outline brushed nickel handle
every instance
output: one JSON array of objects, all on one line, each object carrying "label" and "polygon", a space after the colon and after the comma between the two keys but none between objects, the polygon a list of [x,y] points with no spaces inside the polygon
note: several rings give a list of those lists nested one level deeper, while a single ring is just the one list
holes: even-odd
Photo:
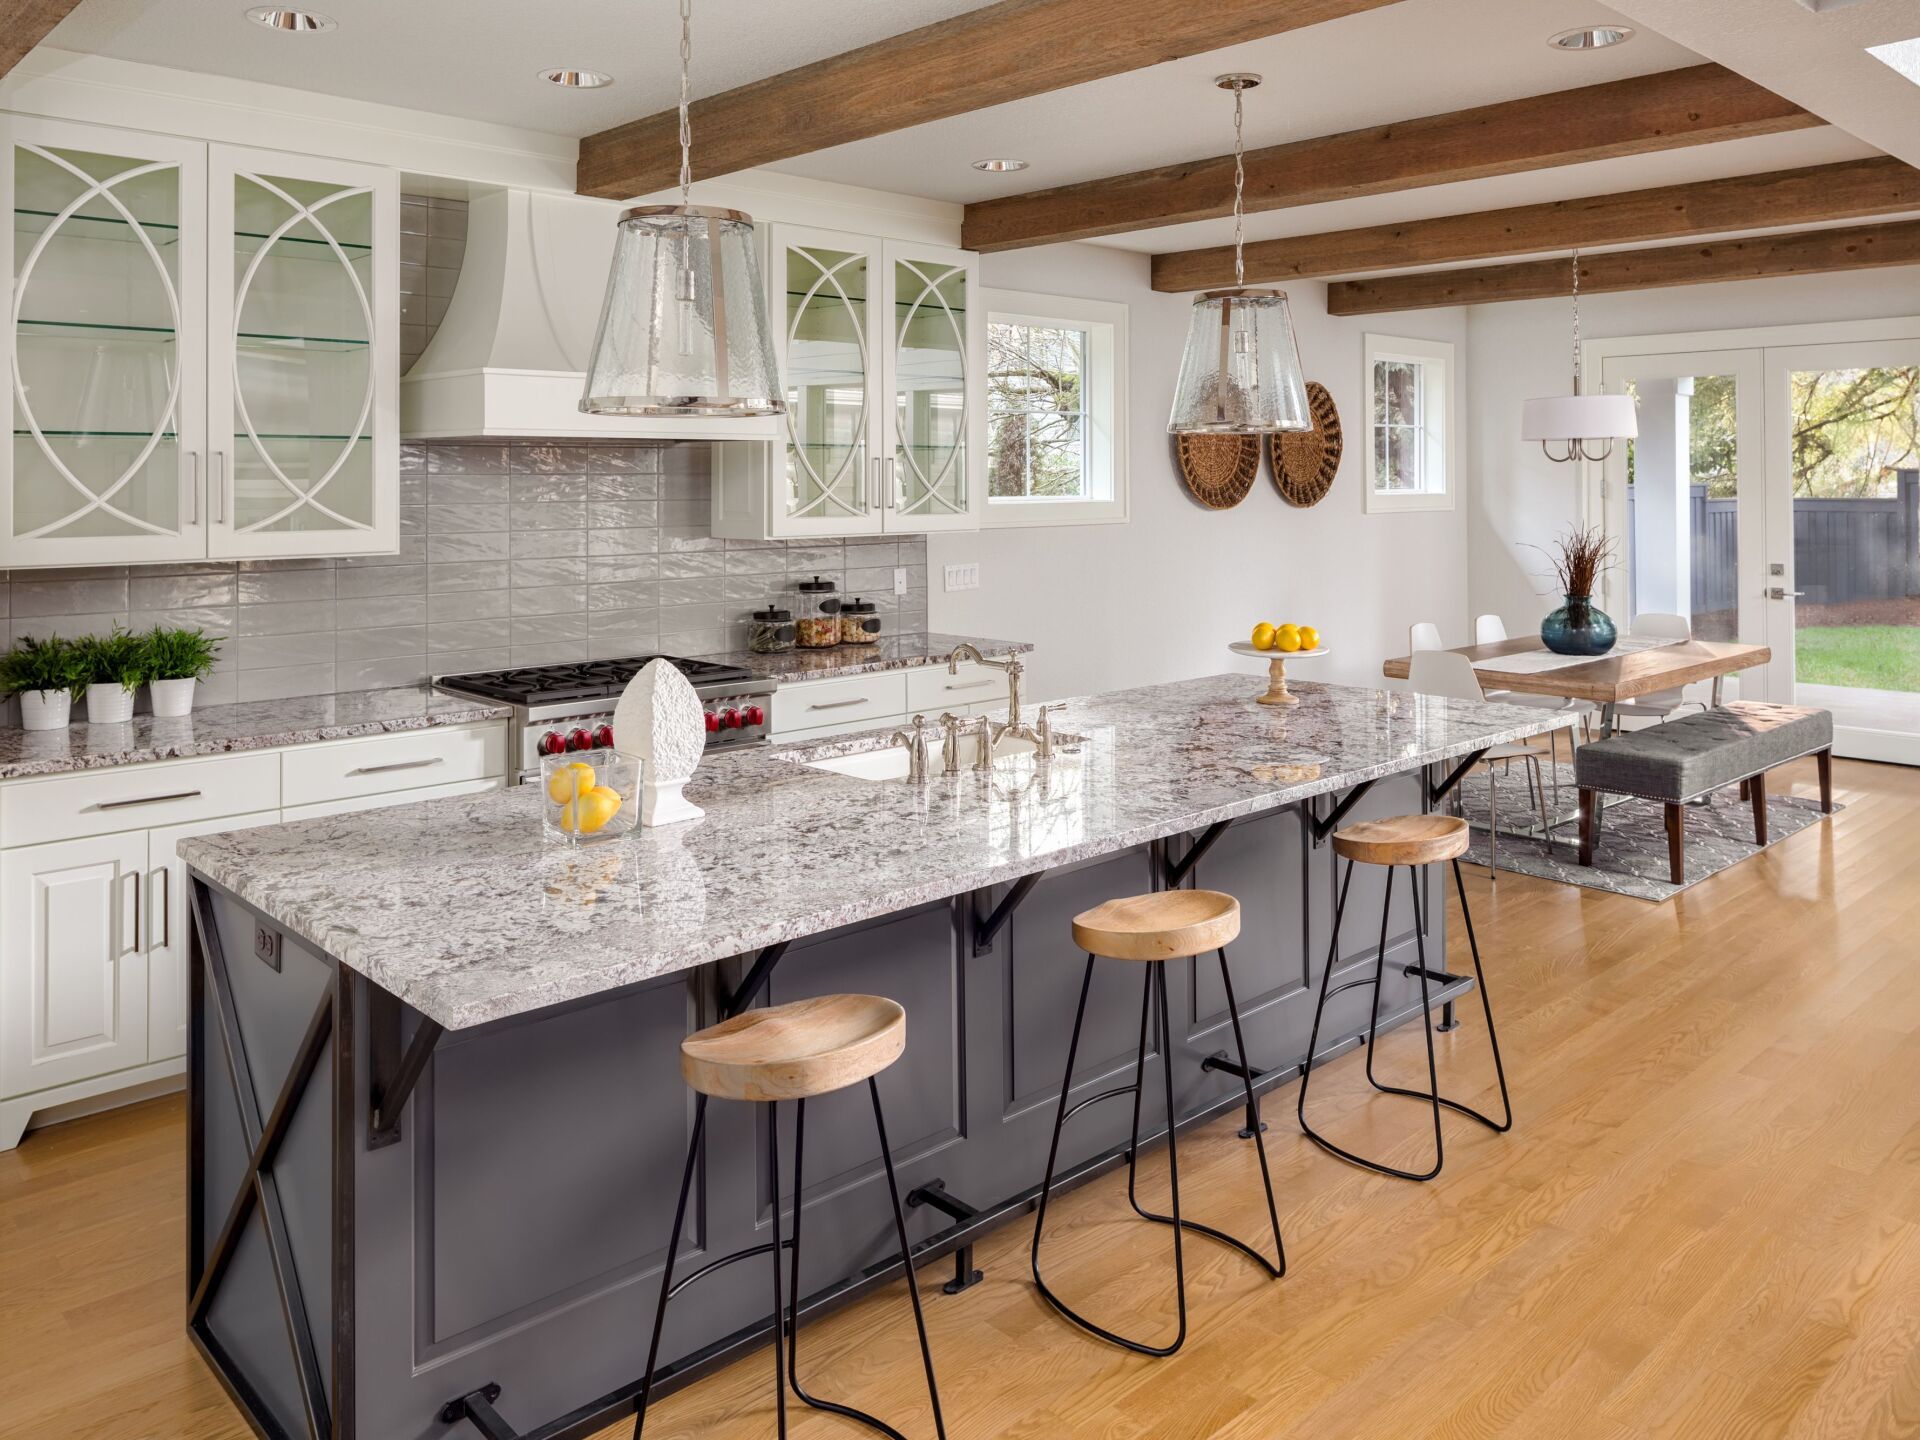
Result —
[{"label": "brushed nickel handle", "polygon": [[1789,598],[1800,598],[1805,592],[1797,590],[1789,591],[1781,586],[1774,586],[1765,592],[1765,597],[1777,600]]},{"label": "brushed nickel handle", "polygon": [[887,457],[884,462],[885,472],[885,482],[883,488],[883,497],[884,509],[894,509],[896,504],[895,485],[895,461],[893,457]]},{"label": "brushed nickel handle", "polygon": [[170,870],[163,866],[159,871],[162,911],[160,931],[161,944],[165,946],[171,942],[171,893]]},{"label": "brushed nickel handle", "polygon": [[203,792],[197,789],[188,791],[114,801],[100,802],[91,808],[101,811],[105,811],[202,797]]},{"label": "brushed nickel handle", "polygon": [[199,493],[201,485],[201,459],[199,451],[189,451],[188,455],[189,465],[189,482],[187,490],[187,524],[198,525],[200,521]]},{"label": "brushed nickel handle", "polygon": [[985,679],[959,684],[945,684],[944,689],[948,691],[958,691],[985,688],[991,688],[997,686],[998,682],[991,679]]},{"label": "brushed nickel handle", "polygon": [[138,870],[132,871],[134,916],[133,925],[133,938],[132,953],[142,952],[142,917],[143,911],[141,895],[141,884],[142,872]]},{"label": "brushed nickel handle", "polygon": [[210,486],[213,502],[212,522],[217,523],[227,523],[226,484],[228,467],[224,453],[215,449],[209,456]]},{"label": "brushed nickel handle", "polygon": [[872,703],[867,697],[841,701],[809,704],[808,709],[812,711],[832,710],[865,705]]},{"label": "brushed nickel handle", "polygon": [[395,762],[356,768],[348,772],[349,776],[364,776],[430,767],[444,763],[444,756],[423,759]]}]

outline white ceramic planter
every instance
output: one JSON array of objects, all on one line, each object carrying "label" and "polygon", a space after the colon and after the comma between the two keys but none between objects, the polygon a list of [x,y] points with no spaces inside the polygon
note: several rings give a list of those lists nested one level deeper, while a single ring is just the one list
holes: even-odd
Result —
[{"label": "white ceramic planter", "polygon": [[71,697],[67,690],[35,690],[20,692],[18,696],[23,728],[30,731],[57,730],[67,728],[70,719]]},{"label": "white ceramic planter", "polygon": [[193,678],[157,679],[149,682],[152,713],[157,717],[173,718],[186,716],[191,712],[197,683]]},{"label": "white ceramic planter", "polygon": [[86,692],[88,723],[93,724],[106,724],[123,723],[131,719],[135,692],[120,685],[107,682],[90,684]]}]

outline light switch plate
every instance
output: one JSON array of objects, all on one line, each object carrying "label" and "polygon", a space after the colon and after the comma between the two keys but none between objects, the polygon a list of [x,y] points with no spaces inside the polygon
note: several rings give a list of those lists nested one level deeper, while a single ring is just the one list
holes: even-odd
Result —
[{"label": "light switch plate", "polygon": [[944,585],[947,592],[979,589],[979,565],[975,563],[948,565],[944,567]]},{"label": "light switch plate", "polygon": [[904,567],[895,567],[894,572],[894,593],[896,597],[904,597],[908,592],[908,570]]}]

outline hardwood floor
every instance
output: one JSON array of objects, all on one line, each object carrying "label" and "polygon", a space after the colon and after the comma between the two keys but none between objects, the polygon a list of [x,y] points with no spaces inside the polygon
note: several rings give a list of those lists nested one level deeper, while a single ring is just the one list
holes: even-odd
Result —
[{"label": "hardwood floor", "polygon": [[[960,1297],[927,1294],[949,1436],[961,1438],[1374,1437],[1893,1437],[1920,1433],[1920,772],[1843,762],[1835,768],[1842,813],[1660,905],[1508,875],[1491,893],[1482,871],[1468,871],[1519,1117],[1510,1137],[1450,1124],[1446,1172],[1429,1186],[1392,1181],[1338,1164],[1298,1137],[1288,1088],[1265,1103],[1292,1272],[1276,1283],[1214,1244],[1188,1245],[1191,1338],[1182,1354],[1159,1362],[1113,1351],[1072,1329],[1037,1302],[1026,1274],[1027,1223],[1007,1227],[980,1248],[987,1281]],[[8,1440],[237,1440],[248,1433],[181,1336],[182,1106],[176,1097],[46,1130],[0,1160],[0,1431]],[[1172,1323],[1167,1233],[1128,1221],[1121,1175],[1058,1201],[1048,1220],[1049,1275],[1071,1302],[1144,1335]],[[915,1438],[933,1435],[903,1290],[897,1286],[802,1332],[802,1373],[818,1392],[872,1409]],[[765,1352],[654,1408],[648,1437],[771,1437],[771,1365]],[[1188,1212],[1251,1237],[1265,1233],[1254,1156],[1229,1119],[1181,1144]],[[1348,1057],[1315,1082],[1316,1124],[1372,1152],[1416,1162],[1431,1142],[1424,1108],[1371,1097]],[[1484,1097],[1492,1086],[1481,1023],[1443,1039],[1442,1074]],[[1425,1079],[1417,1031],[1402,1030],[1384,1047],[1394,1076]],[[865,1433],[803,1409],[790,1412],[797,1438]],[[1810,762],[1775,777],[1813,794]],[[1159,1157],[1145,1167],[1151,1193],[1165,1182]]]}]

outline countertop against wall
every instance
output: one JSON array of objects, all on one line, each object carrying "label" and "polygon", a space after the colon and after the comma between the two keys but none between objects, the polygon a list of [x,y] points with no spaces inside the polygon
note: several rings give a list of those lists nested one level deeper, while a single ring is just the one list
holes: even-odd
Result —
[{"label": "countertop against wall", "polygon": [[1000,658],[1033,651],[1033,644],[941,632],[882,636],[874,645],[846,645],[815,649],[796,649],[776,654],[758,654],[746,651],[723,652],[694,658],[737,665],[783,684],[918,668],[946,663],[952,651],[961,644],[971,644],[988,658]]},{"label": "countertop against wall", "polygon": [[509,715],[508,707],[449,696],[423,685],[329,695],[203,707],[180,719],[138,715],[127,723],[108,725],[76,723],[64,730],[30,732],[15,728],[0,729],[0,781],[153,761],[206,756],[500,719]]}]

